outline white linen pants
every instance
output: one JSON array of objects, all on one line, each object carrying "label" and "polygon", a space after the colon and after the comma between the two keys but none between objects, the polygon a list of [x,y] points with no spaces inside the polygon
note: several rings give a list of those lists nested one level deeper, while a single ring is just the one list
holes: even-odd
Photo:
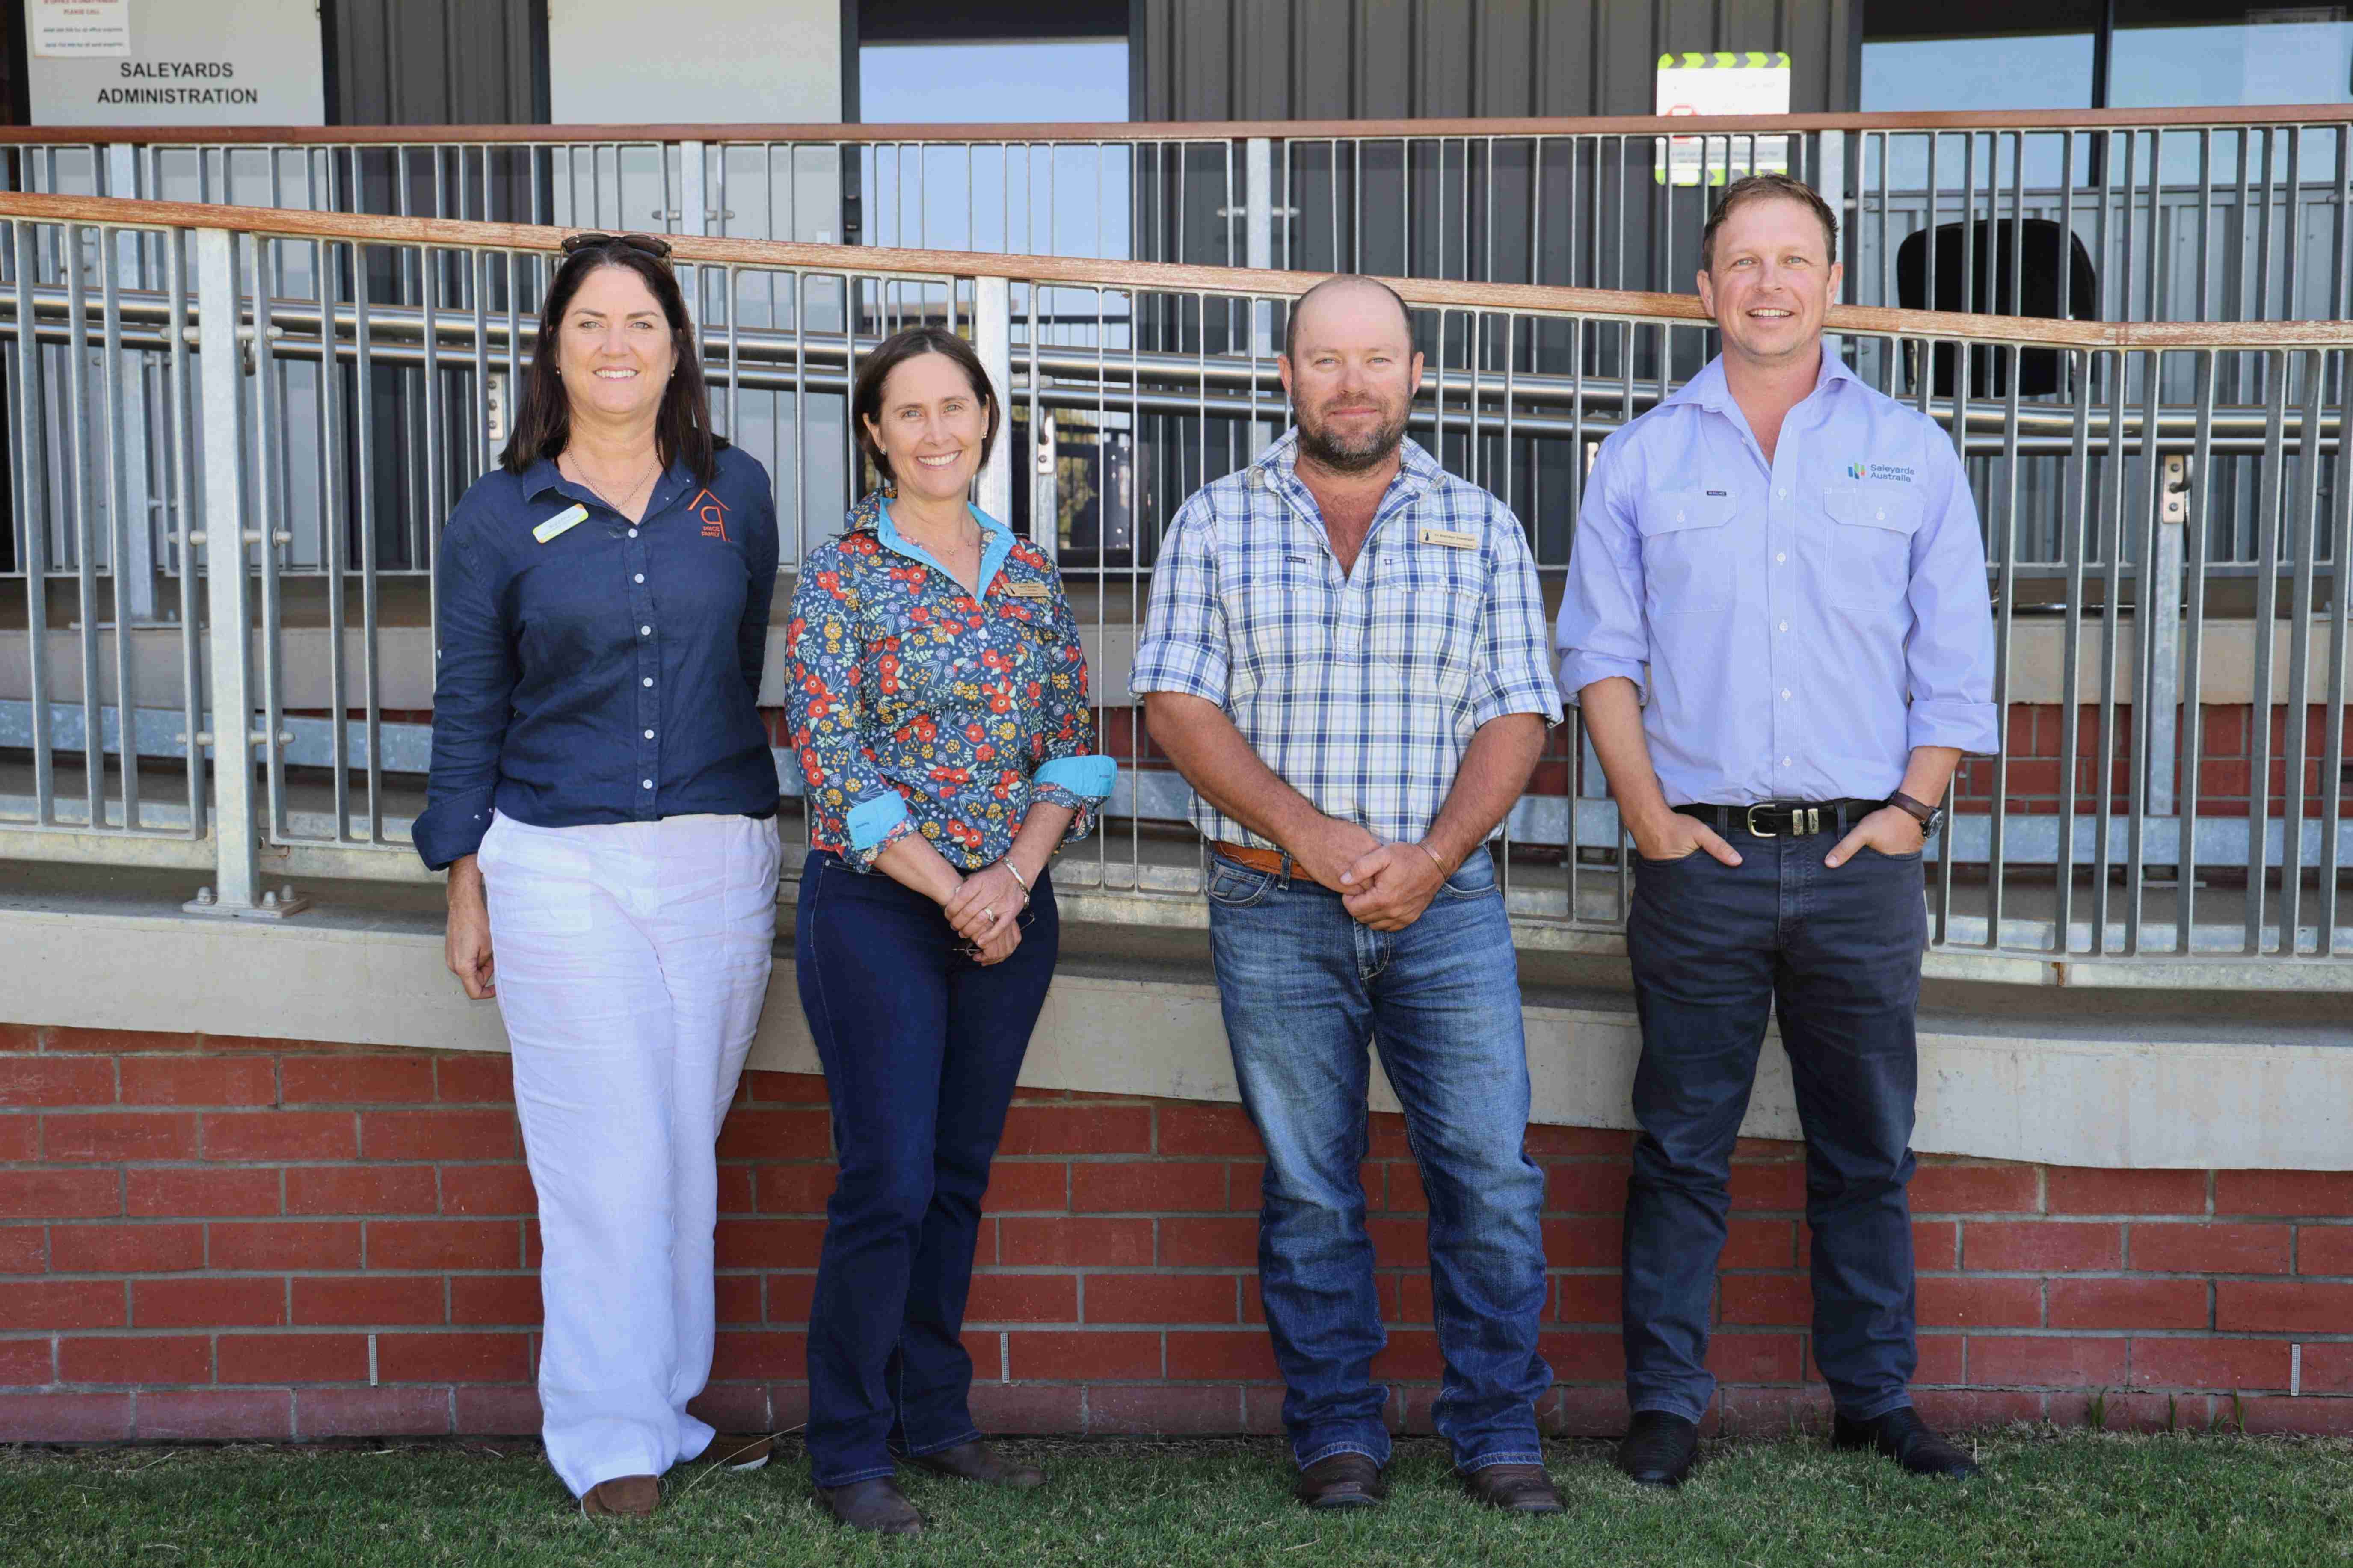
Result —
[{"label": "white linen pants", "polygon": [[698,815],[645,823],[539,828],[498,816],[480,846],[498,1000],[511,1042],[517,1107],[541,1222],[543,1332],[537,1377],[549,1462],[575,1496],[614,1477],[659,1474],[709,1445],[713,1429],[685,1411],[708,1381],[714,1340],[715,1138],[740,1077],[769,979],[780,853],[775,820]]}]

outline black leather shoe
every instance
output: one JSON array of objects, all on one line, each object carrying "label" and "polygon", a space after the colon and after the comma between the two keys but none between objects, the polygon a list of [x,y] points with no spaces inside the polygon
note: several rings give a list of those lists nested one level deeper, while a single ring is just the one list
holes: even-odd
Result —
[{"label": "black leather shoe", "polygon": [[855,1482],[838,1488],[817,1487],[816,1495],[838,1523],[855,1530],[887,1535],[910,1535],[921,1533],[923,1528],[922,1517],[888,1476]]},{"label": "black leather shoe", "polygon": [[1695,1423],[1667,1412],[1647,1410],[1635,1413],[1616,1457],[1616,1467],[1637,1484],[1669,1489],[1680,1487],[1688,1478],[1695,1459],[1700,1433]]},{"label": "black leather shoe", "polygon": [[1564,1511],[1565,1505],[1542,1465],[1522,1464],[1499,1464],[1457,1474],[1467,1493],[1478,1502],[1507,1511],[1549,1514]]},{"label": "black leather shoe", "polygon": [[1940,1479],[1964,1480],[1978,1477],[1982,1471],[1973,1459],[1926,1425],[1912,1407],[1904,1406],[1868,1421],[1853,1421],[1841,1414],[1834,1419],[1832,1445],[1839,1449],[1873,1448],[1911,1473]]},{"label": "black leather shoe", "polygon": [[1388,1493],[1380,1468],[1367,1456],[1351,1451],[1331,1455],[1302,1470],[1294,1486],[1294,1497],[1309,1509],[1323,1510],[1372,1507],[1380,1504]]},{"label": "black leather shoe", "polygon": [[1046,1472],[1036,1467],[1007,1458],[982,1441],[976,1440],[921,1456],[909,1456],[908,1462],[934,1474],[1016,1489],[1030,1489],[1046,1484]]}]

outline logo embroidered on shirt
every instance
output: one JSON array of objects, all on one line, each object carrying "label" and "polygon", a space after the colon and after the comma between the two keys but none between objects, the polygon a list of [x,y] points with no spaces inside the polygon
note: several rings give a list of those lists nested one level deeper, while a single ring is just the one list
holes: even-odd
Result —
[{"label": "logo embroidered on shirt", "polygon": [[706,489],[700,491],[688,509],[702,521],[702,537],[714,538],[725,542],[731,542],[725,528],[726,507]]},{"label": "logo embroidered on shirt", "polygon": [[1859,480],[1888,481],[1912,483],[1915,477],[1915,469],[1909,466],[1855,463],[1848,464],[1845,472],[1849,478]]},{"label": "logo embroidered on shirt", "polygon": [[1867,469],[1862,462],[1853,462],[1847,466],[1846,472],[1849,479],[1862,479],[1867,477]]},{"label": "logo embroidered on shirt", "polygon": [[533,527],[533,533],[535,540],[542,544],[548,543],[585,519],[588,514],[585,505],[575,504],[566,510],[545,520]]}]

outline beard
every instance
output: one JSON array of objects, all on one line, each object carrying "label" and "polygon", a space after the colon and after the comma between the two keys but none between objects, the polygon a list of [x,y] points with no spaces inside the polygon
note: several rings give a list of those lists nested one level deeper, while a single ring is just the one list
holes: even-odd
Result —
[{"label": "beard", "polygon": [[1407,425],[1406,410],[1400,408],[1393,417],[1384,417],[1377,426],[1357,436],[1343,436],[1302,412],[1298,420],[1298,446],[1300,452],[1318,466],[1338,473],[1360,473],[1378,467],[1391,457],[1401,442]]}]

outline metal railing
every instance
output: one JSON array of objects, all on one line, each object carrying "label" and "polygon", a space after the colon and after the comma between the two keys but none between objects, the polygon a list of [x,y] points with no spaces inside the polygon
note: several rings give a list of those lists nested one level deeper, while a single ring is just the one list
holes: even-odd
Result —
[{"label": "metal railing", "polygon": [[[1713,193],[1732,177],[1780,168],[1813,182],[1847,216],[1848,300],[2112,321],[2332,319],[2353,314],[2353,104],[2270,108],[1663,118],[1012,126],[406,127],[279,132],[0,130],[16,190],[733,237],[1651,290],[1686,289]],[[2088,292],[2069,264],[2070,244],[2083,247]],[[1932,227],[1946,231],[1942,244],[1905,244]]]},{"label": "metal railing", "polygon": [[[26,557],[0,608],[0,854],[203,868],[216,910],[264,913],[280,876],[422,877],[406,843],[430,732],[433,539],[457,496],[493,460],[558,235],[547,228],[0,195],[0,343],[5,343],[13,533]],[[2345,983],[2347,601],[2339,569],[2353,543],[2353,488],[2341,439],[2353,326],[2334,322],[2111,325],[1842,308],[1834,341],[1868,380],[1935,416],[1968,461],[1989,548],[2002,704],[2048,713],[2056,753],[1998,759],[1936,850],[1929,887],[1937,949],[2014,977],[2078,956],[2120,956],[2240,984]],[[1103,831],[1062,858],[1060,884],[1121,919],[1181,919],[1200,882],[1183,781],[1151,756],[1124,689],[1161,524],[1193,488],[1249,460],[1288,420],[1273,360],[1293,282],[1282,272],[699,238],[678,241],[720,426],[776,479],[787,569],[837,525],[855,481],[842,405],[860,356],[902,323],[941,320],[972,334],[1012,415],[978,498],[1058,557],[1085,629],[1104,742],[1126,764]],[[1556,595],[1593,447],[1704,363],[1711,329],[1691,298],[1404,279],[1430,364],[1415,437],[1517,510]],[[1631,890],[1615,812],[1572,717],[1509,823],[1507,899],[1525,942],[1609,947]],[[102,540],[129,560],[129,474],[143,466],[159,528],[153,614],[142,621],[124,576],[94,569]],[[2230,463],[2253,474],[2253,572],[2207,549]],[[2207,725],[2249,714],[2243,782],[2209,777]],[[2051,551],[2025,551],[2030,490],[2058,498]],[[44,552],[60,528],[76,549],[71,574],[51,574]],[[163,286],[126,288],[114,269],[135,252]]]}]

